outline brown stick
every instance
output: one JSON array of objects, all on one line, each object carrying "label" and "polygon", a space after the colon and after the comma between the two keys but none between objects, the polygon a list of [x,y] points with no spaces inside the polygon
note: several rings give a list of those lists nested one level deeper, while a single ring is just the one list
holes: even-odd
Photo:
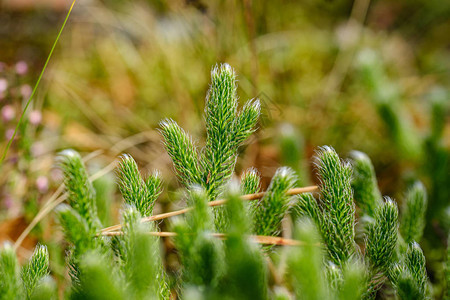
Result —
[{"label": "brown stick", "polygon": [[[183,209],[166,213],[145,217],[141,219],[141,222],[149,222],[168,218],[174,216],[180,215],[185,213],[193,209],[192,207],[188,207]],[[294,195],[304,193],[317,191],[319,187],[315,186],[309,186],[305,187],[295,188],[288,190],[287,195]],[[260,199],[265,195],[265,192],[259,192],[261,193],[249,194],[241,196],[242,201],[249,201],[253,200]],[[118,230],[122,228],[122,224],[118,224],[105,228],[101,230],[101,234],[109,232]],[[222,205],[226,203],[226,199],[217,200],[208,202],[208,206],[213,207]]]},{"label": "brown stick", "polygon": [[[280,245],[285,246],[302,246],[307,244],[297,240],[289,239],[279,237],[267,236],[255,235],[249,235],[250,239],[257,243],[262,244]],[[173,237],[178,235],[174,232],[148,232],[148,234],[152,236],[165,237]],[[101,235],[105,236],[120,236],[124,234],[122,231],[115,231],[113,232],[106,232]],[[226,234],[222,233],[211,233],[210,235],[214,237],[222,239],[226,239]],[[320,246],[320,244],[312,244],[315,246]]]}]

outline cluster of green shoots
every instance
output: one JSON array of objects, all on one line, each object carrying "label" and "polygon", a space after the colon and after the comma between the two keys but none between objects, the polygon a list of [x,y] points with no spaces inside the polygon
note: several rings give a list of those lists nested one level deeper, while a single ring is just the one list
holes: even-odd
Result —
[{"label": "cluster of green shoots", "polygon": [[[236,75],[228,64],[214,67],[211,74],[212,80],[205,107],[206,143],[200,150],[191,137],[173,119],[161,122],[160,131],[179,180],[184,187],[188,207],[169,223],[170,232],[160,232],[155,220],[162,219],[162,215],[153,215],[153,209],[163,186],[159,172],[143,176],[131,155],[123,155],[117,171],[119,188],[124,200],[121,212],[121,225],[104,229],[98,215],[94,188],[79,154],[72,150],[63,151],[60,157],[69,203],[58,207],[56,213],[69,245],[67,252],[67,266],[72,286],[63,295],[75,299],[173,299],[178,296],[182,299],[292,299],[369,299],[394,293],[401,299],[425,299],[429,297],[425,259],[419,244],[423,230],[427,199],[423,184],[417,183],[406,193],[400,217],[396,202],[380,194],[372,164],[366,154],[354,152],[350,161],[342,161],[331,146],[317,149],[315,162],[320,184],[316,192],[297,194],[293,191],[299,181],[294,171],[286,167],[277,169],[266,192],[260,193],[260,176],[257,170],[249,169],[238,179],[233,176],[239,148],[255,130],[260,114],[259,100],[248,101],[239,111],[236,90]],[[0,251],[0,299],[57,299],[56,285],[48,275],[48,255],[45,247],[39,246],[28,264],[19,271],[15,255],[8,246]],[[177,272],[169,274],[166,270],[160,243],[161,236],[172,236],[181,266]],[[285,219],[294,220],[294,239],[281,238],[287,225],[281,223]],[[284,280],[273,280],[278,272]]]}]

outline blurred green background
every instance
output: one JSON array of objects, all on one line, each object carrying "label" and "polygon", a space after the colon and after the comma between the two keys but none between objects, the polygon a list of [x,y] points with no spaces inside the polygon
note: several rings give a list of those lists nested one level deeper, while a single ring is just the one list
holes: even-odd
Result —
[{"label": "blurred green background", "polygon": [[[423,180],[429,193],[428,222],[423,246],[426,254],[430,279],[434,284],[436,297],[442,296],[442,266],[450,223],[450,36],[450,2],[437,0],[389,0],[221,1],[118,1],[78,0],[46,73],[4,164],[0,168],[0,240],[15,240],[60,184],[61,175],[56,167],[54,157],[62,149],[73,148],[85,154],[100,150],[88,164],[92,171],[100,169],[125,152],[131,154],[146,172],[159,168],[165,180],[166,191],[160,200],[159,211],[179,207],[176,181],[157,129],[162,118],[173,118],[202,144],[204,136],[202,114],[211,68],[217,63],[228,62],[238,74],[239,95],[242,100],[257,98],[261,99],[263,116],[257,132],[239,156],[237,171],[253,166],[259,169],[266,185],[279,165],[289,165],[298,171],[302,185],[314,183],[314,166],[311,158],[317,146],[332,145],[343,158],[355,149],[367,153],[374,163],[382,193],[401,201],[406,188],[416,180]],[[71,3],[66,0],[0,0],[0,64],[1,150],[5,147],[47,56]],[[99,203],[112,211],[102,210],[107,224],[115,223],[118,198],[114,190],[114,172],[96,181]],[[22,255],[26,256],[39,238],[57,246],[62,237],[54,228],[51,213],[23,244]],[[56,262],[52,271],[63,276]]]}]

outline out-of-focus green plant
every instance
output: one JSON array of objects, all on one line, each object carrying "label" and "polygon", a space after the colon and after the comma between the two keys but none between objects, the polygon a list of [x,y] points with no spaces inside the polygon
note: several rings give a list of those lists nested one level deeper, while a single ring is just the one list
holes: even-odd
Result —
[{"label": "out-of-focus green plant", "polygon": [[327,266],[324,262],[324,254],[321,245],[321,238],[316,226],[312,220],[305,219],[299,221],[296,225],[297,239],[305,244],[297,249],[291,249],[289,256],[289,268],[293,281],[295,293],[298,299],[361,299],[365,285],[366,277],[364,265],[356,260],[348,260],[342,270],[333,264]]},{"label": "out-of-focus green plant", "polygon": [[[390,81],[387,76],[382,61],[375,51],[365,50],[360,53],[358,61],[364,83],[371,93],[372,99],[380,117],[384,122],[386,131],[397,148],[398,159],[416,163],[419,166],[428,183],[430,187],[430,201],[426,224],[431,224],[433,220],[440,220],[441,226],[445,226],[444,220],[446,216],[443,212],[448,206],[448,200],[450,196],[450,179],[447,175],[450,170],[450,151],[443,144],[445,140],[444,129],[447,116],[450,108],[448,104],[449,94],[441,88],[436,88],[432,90],[425,100],[429,103],[428,107],[430,111],[430,122],[429,131],[424,134],[420,135],[412,124],[411,116],[401,107],[401,93],[398,86]],[[447,232],[449,228],[444,228]]]},{"label": "out-of-focus green plant", "polygon": [[[0,299],[33,299],[44,290],[49,290],[47,283],[43,283],[44,280],[52,280],[47,278],[49,263],[49,258],[47,248],[41,245],[37,246],[33,254],[26,265],[21,268],[18,263],[15,251],[11,245],[5,244],[0,250]],[[53,288],[51,288],[51,296],[57,291]]]}]

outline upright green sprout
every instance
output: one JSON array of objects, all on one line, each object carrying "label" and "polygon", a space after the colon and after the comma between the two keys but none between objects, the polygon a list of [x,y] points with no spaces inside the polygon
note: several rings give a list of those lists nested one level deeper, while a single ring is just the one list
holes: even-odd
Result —
[{"label": "upright green sprout", "polygon": [[64,174],[64,181],[65,187],[68,193],[68,200],[71,205],[86,222],[91,234],[95,234],[97,230],[102,227],[97,216],[97,211],[95,203],[95,191],[79,154],[73,150],[66,150],[60,153],[60,164]]},{"label": "upright green sprout", "polygon": [[[35,290],[39,292],[42,290],[40,286],[44,277],[48,274],[49,260],[48,251],[46,247],[42,245],[38,245],[26,265],[20,268],[14,250],[10,244],[5,244],[0,250],[0,299],[4,300],[23,299],[33,299]],[[53,297],[55,292],[53,289],[49,295]]]},{"label": "upright green sprout", "polygon": [[418,182],[407,192],[404,200],[403,205],[401,221],[400,226],[400,232],[406,244],[408,244],[414,241],[419,242],[422,236],[425,225],[425,218],[427,203],[427,195],[424,187],[422,183]]},{"label": "upright green sprout", "polygon": [[[199,152],[191,137],[172,120],[161,121],[161,131],[166,149],[174,164],[177,175],[181,182],[187,187],[196,184],[201,186],[205,189],[210,201],[215,199],[232,175],[236,162],[239,146],[253,133],[260,114],[260,104],[258,100],[249,100],[238,113],[238,109],[236,75],[231,67],[227,64],[223,64],[212,69],[211,76],[211,85],[206,98],[205,114],[206,130],[206,146]],[[216,212],[215,223],[219,230],[225,229],[223,208],[217,208]]]},{"label": "upright green sprout", "polygon": [[367,228],[366,241],[366,256],[369,262],[371,279],[366,296],[370,298],[374,297],[385,281],[394,262],[395,256],[395,249],[397,245],[398,233],[398,210],[396,205],[391,199],[387,198],[385,203],[379,206],[379,207],[375,213],[374,222],[369,224]]},{"label": "upright green sprout", "polygon": [[290,206],[290,201],[291,197],[287,195],[287,191],[292,188],[293,188],[296,181],[296,177],[293,171],[290,168],[284,167],[277,170],[263,198],[253,206],[253,224],[254,232],[258,235],[278,235],[280,231],[280,226],[283,219]]},{"label": "upright green sprout", "polygon": [[27,265],[22,268],[21,275],[23,286],[24,284],[26,294],[29,299],[31,296],[40,279],[44,277],[48,272],[49,260],[49,256],[48,251],[46,247],[42,245],[38,245],[35,250]]},{"label": "upright green sprout", "polygon": [[392,271],[392,275],[397,294],[400,299],[427,299],[427,275],[425,265],[425,258],[421,249],[417,243],[411,243],[408,248],[405,254],[404,260],[395,266]]},{"label": "upright green sprout", "polygon": [[241,177],[241,193],[244,194],[251,194],[259,192],[260,188],[261,180],[260,176],[257,170],[253,168],[250,168],[243,173]]},{"label": "upright green sprout", "polygon": [[387,198],[385,203],[379,207],[376,213],[374,222],[368,226],[366,245],[366,253],[374,269],[374,270],[386,273],[392,263],[395,248],[397,243],[398,215],[398,210],[396,204],[391,199]]},{"label": "upright green sprout", "polygon": [[378,188],[378,184],[376,178],[374,168],[370,160],[366,154],[358,151],[353,151],[351,154],[353,170],[352,186],[354,193],[354,198],[357,204],[362,210],[363,212],[373,218],[378,207],[382,202],[382,197]]},{"label": "upright green sprout", "polygon": [[119,187],[124,199],[127,204],[135,206],[136,208],[142,216],[148,216],[152,214],[156,199],[162,192],[160,175],[157,171],[144,180],[141,176],[137,165],[133,158],[129,155],[123,155],[118,171]]},{"label": "upright green sprout", "polygon": [[351,186],[351,180],[352,170],[350,164],[346,162],[342,162],[333,148],[325,146],[321,148],[317,152],[317,160],[316,165],[320,180],[320,208],[311,194],[305,194],[300,196],[296,206],[296,213],[307,216],[313,219],[319,227],[325,243],[326,243],[329,256],[334,263],[340,266],[354,254],[356,249],[356,245],[354,240],[355,234],[354,228],[355,224],[355,206],[353,202],[353,198]]}]

